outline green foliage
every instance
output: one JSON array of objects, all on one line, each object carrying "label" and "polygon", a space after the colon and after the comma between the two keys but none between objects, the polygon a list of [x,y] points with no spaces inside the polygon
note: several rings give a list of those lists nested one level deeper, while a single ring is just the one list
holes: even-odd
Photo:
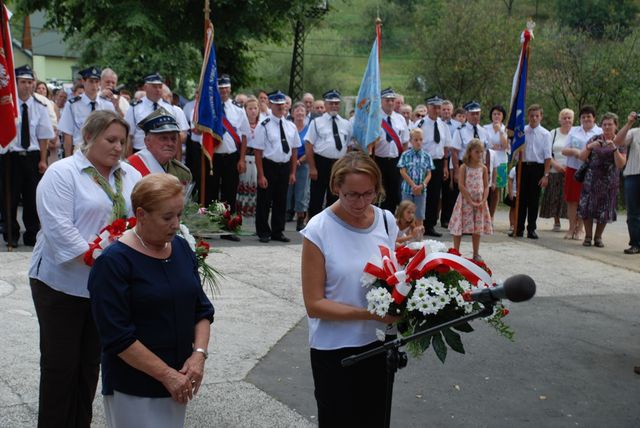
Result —
[{"label": "green foliage", "polygon": [[[635,15],[638,13],[638,7],[635,1],[627,0],[556,0],[557,11],[557,15],[561,24],[579,32],[586,32],[592,37],[598,39],[606,38],[615,39],[626,37],[632,30],[636,23]],[[606,29],[610,27],[617,27],[619,30],[615,32],[610,32]]]}]

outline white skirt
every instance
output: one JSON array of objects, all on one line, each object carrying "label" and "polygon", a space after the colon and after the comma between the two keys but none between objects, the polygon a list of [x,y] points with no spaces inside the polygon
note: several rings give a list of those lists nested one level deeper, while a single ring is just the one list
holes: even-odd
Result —
[{"label": "white skirt", "polygon": [[184,427],[186,411],[186,405],[175,402],[172,398],[155,398],[134,396],[114,391],[114,395],[103,396],[107,427],[112,428],[180,428]]}]

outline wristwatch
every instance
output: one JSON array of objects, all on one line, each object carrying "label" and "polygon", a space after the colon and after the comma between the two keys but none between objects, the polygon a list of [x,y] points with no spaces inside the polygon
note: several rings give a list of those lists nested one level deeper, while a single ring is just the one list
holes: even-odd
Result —
[{"label": "wristwatch", "polygon": [[208,353],[205,349],[201,348],[196,348],[192,351],[202,353],[205,359],[205,361],[208,357]]},{"label": "wristwatch", "polygon": [[544,176],[545,177],[549,177],[550,174],[549,173],[545,173]]}]

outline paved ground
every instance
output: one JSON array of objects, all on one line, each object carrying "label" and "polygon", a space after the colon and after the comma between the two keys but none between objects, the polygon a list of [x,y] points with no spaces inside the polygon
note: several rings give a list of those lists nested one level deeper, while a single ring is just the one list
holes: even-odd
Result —
[{"label": "paved ground", "polygon": [[[508,321],[518,333],[513,344],[498,336],[481,321],[475,321],[476,333],[464,337],[467,355],[450,354],[444,366],[430,352],[398,373],[394,398],[393,426],[601,426],[640,427],[640,376],[633,374],[632,367],[640,364],[640,317],[636,306],[640,299],[640,257],[622,255],[627,239],[624,218],[606,228],[604,249],[584,248],[578,242],[562,240],[563,233],[550,232],[551,222],[544,221],[539,224],[540,241],[506,238],[506,213],[498,212],[496,235],[483,239],[481,253],[500,279],[520,272],[533,276],[538,285],[538,295],[530,303],[513,305]],[[315,406],[308,359],[307,334],[299,282],[300,240],[293,231],[287,234],[295,239],[289,244],[259,244],[256,237],[244,237],[240,243],[212,240],[224,253],[212,255],[211,262],[225,273],[221,294],[214,299],[217,312],[204,385],[199,396],[190,405],[186,425],[194,427],[302,427],[315,425]],[[36,420],[38,372],[38,328],[26,276],[30,253],[25,246],[10,254],[0,246],[0,350],[0,427],[33,427]],[[95,398],[95,427],[104,426],[101,397]],[[463,253],[470,252],[470,242],[463,242]]]}]

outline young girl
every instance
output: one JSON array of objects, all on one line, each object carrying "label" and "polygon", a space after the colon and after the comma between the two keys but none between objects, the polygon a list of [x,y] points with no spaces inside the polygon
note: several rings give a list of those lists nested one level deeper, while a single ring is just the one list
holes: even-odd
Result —
[{"label": "young girl", "polygon": [[416,210],[416,205],[411,201],[407,200],[403,200],[398,206],[395,213],[396,220],[399,230],[398,236],[395,243],[399,246],[408,243],[411,241],[418,241],[421,239],[424,229],[422,225],[422,221],[418,221],[415,216]]},{"label": "young girl", "polygon": [[516,221],[515,216],[515,201],[517,188],[516,177],[516,168],[514,165],[509,172],[508,177],[507,195],[505,195],[504,203],[510,207],[509,214],[510,228],[510,232],[512,232],[515,226]]},{"label": "young girl", "polygon": [[460,167],[458,181],[460,191],[449,223],[449,229],[453,237],[454,248],[459,251],[462,234],[472,234],[473,260],[482,261],[479,252],[480,234],[493,234],[492,223],[487,201],[489,190],[489,173],[483,162],[485,150],[482,142],[478,139],[472,139],[468,145],[463,160],[464,164]]}]

